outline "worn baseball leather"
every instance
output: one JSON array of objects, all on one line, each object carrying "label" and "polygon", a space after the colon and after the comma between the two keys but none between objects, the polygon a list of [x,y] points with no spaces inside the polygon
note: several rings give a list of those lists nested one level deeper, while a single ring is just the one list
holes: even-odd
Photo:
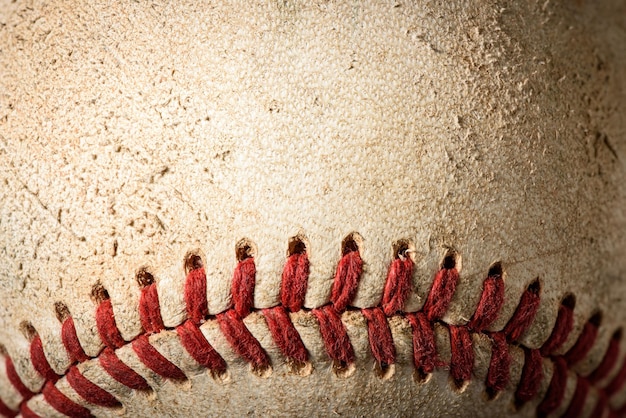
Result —
[{"label": "worn baseball leather", "polygon": [[[224,415],[471,416],[513,414],[533,416],[544,397],[558,361],[546,354],[539,394],[521,406],[514,404],[527,349],[540,349],[553,333],[564,297],[574,296],[573,329],[555,355],[567,354],[596,314],[598,335],[583,360],[568,366],[568,382],[555,415],[563,414],[573,400],[578,379],[590,375],[602,362],[613,337],[626,323],[626,48],[626,8],[620,0],[566,4],[511,2],[306,2],[124,3],[67,1],[53,3],[0,1],[0,342],[23,384],[36,395],[26,402],[8,378],[6,364],[0,367],[0,399],[13,412],[23,405],[43,417],[60,414],[40,393],[45,380],[30,358],[33,339],[38,335],[51,370],[61,377],[54,387],[97,416],[213,416]],[[441,364],[425,382],[416,377],[411,326],[404,316],[387,316],[397,354],[393,376],[380,376],[361,309],[380,306],[389,268],[401,247],[413,261],[412,282],[402,313],[420,312],[446,257],[453,254],[460,279],[444,315],[433,322]],[[303,308],[289,314],[310,356],[310,373],[295,373],[273,340],[261,310],[280,305],[281,274],[295,242],[303,242],[310,265]],[[338,264],[352,241],[358,248],[364,268],[342,318],[356,356],[350,374],[334,371],[313,310],[329,304]],[[242,320],[270,358],[271,370],[254,370],[228,342],[215,317],[231,308],[233,273],[247,255],[253,258],[256,271],[251,313]],[[467,325],[479,304],[485,280],[495,262],[502,267],[504,303],[486,332],[472,333],[474,360],[471,379],[460,388],[450,380],[450,327]],[[199,255],[206,275],[207,314],[199,328],[226,363],[226,374],[217,375],[200,366],[182,346],[176,330],[188,319],[185,291],[190,255]],[[527,330],[509,342],[511,379],[504,390],[491,400],[484,386],[492,351],[491,333],[505,330],[528,287],[538,279],[541,300]],[[149,336],[150,344],[187,375],[183,382],[160,377],[139,360],[131,344],[144,334],[139,309],[142,287],[136,279],[146,270],[155,281],[164,330]],[[96,321],[100,299],[95,287],[106,289],[123,344],[115,354],[149,384],[151,392],[128,389],[104,371],[99,361],[104,345]],[[119,409],[92,405],[71,389],[66,375],[72,361],[62,341],[59,301],[68,309],[87,360],[78,363],[79,372],[120,401]],[[606,386],[619,374],[625,357],[622,343],[614,368],[590,389],[582,415],[593,412]],[[604,413],[617,412],[626,401],[626,388],[611,395]]]}]

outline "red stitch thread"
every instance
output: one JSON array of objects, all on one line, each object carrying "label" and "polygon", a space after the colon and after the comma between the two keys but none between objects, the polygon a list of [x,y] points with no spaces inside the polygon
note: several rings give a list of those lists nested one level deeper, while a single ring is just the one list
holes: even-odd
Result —
[{"label": "red stitch thread", "polygon": [[306,349],[301,339],[300,335],[295,328],[285,309],[281,305],[273,308],[264,309],[263,314],[266,320],[269,329],[275,342],[285,357],[290,360],[299,364],[303,364],[307,362],[309,357]]},{"label": "red stitch thread", "polygon": [[[608,406],[608,400],[606,394],[601,391],[598,394],[598,400],[594,409],[590,417],[603,417],[604,413]],[[618,411],[618,416],[623,416],[625,411],[622,408],[622,411]],[[610,411],[609,417],[613,417],[613,411]]]},{"label": "red stitch thread", "polygon": [[494,395],[503,390],[504,390],[510,379],[510,367],[511,359],[507,342],[506,337],[502,332],[491,334],[492,342],[492,353],[486,381],[486,386],[490,394]]},{"label": "red stitch thread", "polygon": [[410,257],[405,257],[404,259],[398,258],[393,261],[390,266],[388,272],[382,300],[382,306],[385,314],[390,316],[397,312],[402,310],[411,290],[411,284],[413,268],[413,262]]},{"label": "red stitch thread", "polygon": [[583,328],[583,330],[574,346],[563,356],[568,365],[573,365],[585,358],[595,342],[598,332],[598,328],[601,318],[600,314],[596,314],[587,322]]},{"label": "red stitch thread", "polygon": [[159,301],[156,284],[152,283],[143,288],[141,294],[138,309],[142,326],[146,333],[157,333],[164,329],[165,329],[161,315]]},{"label": "red stitch thread", "polygon": [[241,318],[246,317],[251,311],[253,304],[253,300],[256,270],[253,257],[249,257],[239,262],[234,272],[231,289],[234,309]]},{"label": "red stitch thread", "polygon": [[164,378],[181,381],[188,379],[181,369],[168,360],[153,347],[149,342],[148,338],[145,334],[136,338],[132,343],[132,348],[144,364],[153,371]]},{"label": "red stitch thread", "polygon": [[59,376],[53,371],[46,358],[44,352],[41,339],[39,335],[35,335],[31,342],[30,349],[30,354],[31,360],[35,369],[41,376],[50,381],[55,382],[59,379]]},{"label": "red stitch thread", "polygon": [[313,313],[319,321],[321,335],[327,352],[330,358],[335,361],[342,367],[344,367],[354,362],[355,358],[354,350],[338,312],[332,305],[327,305],[320,308],[314,309]]},{"label": "red stitch thread", "polygon": [[99,355],[99,361],[104,370],[117,381],[126,386],[132,389],[146,391],[151,389],[145,379],[134,371],[134,370],[122,362],[117,356],[114,351],[109,348],[105,348]]},{"label": "red stitch thread", "polygon": [[63,321],[61,333],[63,344],[69,356],[72,363],[83,362],[88,360],[89,358],[84,351],[77,336],[76,330],[74,324],[73,317],[69,317],[64,321]]},{"label": "red stitch thread", "polygon": [[112,395],[89,380],[83,376],[75,366],[72,366],[68,371],[66,375],[67,380],[70,385],[76,392],[80,396],[85,400],[95,405],[106,407],[121,407],[121,403]]},{"label": "red stitch thread", "polygon": [[563,416],[567,418],[575,418],[579,417],[585,404],[588,395],[589,389],[589,383],[587,379],[578,376],[576,388],[572,399],[568,408]]},{"label": "red stitch thread", "polygon": [[270,364],[270,359],[258,340],[255,338],[245,326],[242,320],[234,310],[229,310],[216,316],[221,330],[234,351],[251,364],[254,368],[261,369],[267,368]]},{"label": "red stitch thread", "polygon": [[41,417],[30,409],[26,404],[27,403],[22,403],[20,407],[20,413],[22,416],[22,418],[41,418]]},{"label": "red stitch thread", "polygon": [[290,311],[293,312],[299,311],[303,306],[306,292],[309,274],[309,261],[306,253],[296,253],[289,256],[283,270],[282,276],[280,296],[282,305]]},{"label": "red stitch thread", "polygon": [[16,416],[18,413],[18,411],[14,411],[11,409],[0,399],[0,414],[8,418],[12,418]]},{"label": "red stitch thread", "polygon": [[92,416],[88,409],[74,402],[56,388],[52,382],[47,382],[44,387],[42,392],[45,400],[55,409],[59,412],[68,416],[78,418],[91,418]]},{"label": "red stitch thread", "polygon": [[5,362],[6,371],[8,379],[20,395],[26,400],[27,400],[34,396],[34,393],[23,383],[15,369],[13,362],[11,358],[7,356]]},{"label": "red stitch thread", "polygon": [[618,330],[613,335],[609,343],[609,345],[601,363],[587,378],[590,383],[594,384],[598,382],[608,375],[608,374],[613,368],[617,362],[620,349],[619,347],[622,334],[622,330]]},{"label": "red stitch thread", "polygon": [[559,308],[557,319],[551,334],[547,341],[543,345],[541,348],[541,352],[542,356],[546,357],[550,355],[560,348],[564,344],[572,330],[574,322],[573,311],[573,299],[569,298],[566,298]]},{"label": "red stitch thread", "polygon": [[195,324],[200,324],[205,319],[208,314],[207,290],[205,270],[201,267],[190,271],[186,277],[185,288],[185,300],[187,313],[187,317],[192,320]]},{"label": "red stitch thread", "polygon": [[352,301],[356,293],[359,279],[362,273],[363,263],[358,250],[346,253],[341,259],[338,265],[333,283],[330,300],[338,312],[343,312]]},{"label": "red stitch thread", "polygon": [[469,329],[475,332],[480,332],[488,328],[497,318],[504,302],[504,282],[500,274],[496,274],[488,276],[483,283],[483,289],[479,303],[468,325]]},{"label": "red stitch thread", "polygon": [[473,368],[474,358],[474,354],[472,346],[472,339],[466,327],[462,326],[449,326],[450,334],[451,358],[450,369],[450,373],[456,384],[460,387],[462,383],[470,380]]},{"label": "red stitch thread", "polygon": [[552,378],[546,394],[544,398],[537,408],[537,414],[541,417],[546,416],[557,409],[561,403],[564,397],[567,379],[567,362],[561,357],[557,357],[553,359],[553,365],[554,365]]},{"label": "red stitch thread", "polygon": [[374,357],[382,367],[395,363],[396,357],[396,352],[390,328],[382,308],[372,308],[370,309],[364,309],[361,311],[367,320],[368,332],[368,336],[371,350]]},{"label": "red stitch thread", "polygon": [[531,400],[537,395],[540,384],[543,378],[543,361],[539,349],[525,349],[525,362],[522,370],[522,374],[515,395],[517,403],[522,404]]},{"label": "red stitch thread", "polygon": [[116,349],[122,347],[126,343],[122,337],[117,327],[110,298],[109,299],[104,299],[98,306],[96,313],[96,323],[100,337],[105,345],[106,346],[112,349]]},{"label": "red stitch thread", "polygon": [[509,341],[517,341],[533,322],[539,306],[540,300],[540,296],[539,295],[541,287],[538,280],[531,283],[521,297],[520,302],[513,316],[504,328],[504,332],[508,337]]},{"label": "red stitch thread", "polygon": [[621,368],[617,374],[605,388],[605,392],[609,398],[621,390],[626,382],[626,359],[624,359],[624,362]]},{"label": "red stitch thread", "polygon": [[427,318],[431,322],[442,318],[448,309],[449,304],[455,292],[459,277],[458,272],[456,268],[442,268],[437,273],[434,278],[432,287],[431,288],[427,299],[422,310],[426,313]]},{"label": "red stitch thread", "polygon": [[436,349],[433,329],[425,314],[421,312],[413,314],[407,314],[406,317],[411,325],[412,329],[413,353],[414,364],[418,372],[424,377],[428,375],[434,371],[436,363]]},{"label": "red stitch thread", "polygon": [[182,345],[197,362],[208,369],[217,373],[225,373],[227,365],[225,361],[214,349],[206,339],[199,328],[190,319],[176,329],[181,341]]}]

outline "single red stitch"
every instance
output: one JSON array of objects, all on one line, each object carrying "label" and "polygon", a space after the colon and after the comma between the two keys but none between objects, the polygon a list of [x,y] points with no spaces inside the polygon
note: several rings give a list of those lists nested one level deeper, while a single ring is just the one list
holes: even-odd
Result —
[{"label": "single red stitch", "polygon": [[7,356],[5,362],[6,371],[8,379],[13,386],[22,397],[25,401],[31,398],[35,395],[22,381],[17,372],[14,366],[13,362],[11,358]]},{"label": "single red stitch", "polygon": [[553,360],[553,375],[547,392],[544,398],[537,408],[537,413],[539,417],[544,417],[556,410],[560,405],[564,397],[568,373],[567,364],[564,358],[560,357],[555,357]]},{"label": "single red stitch", "polygon": [[[590,417],[604,417],[604,413],[608,406],[608,399],[605,393],[599,390],[598,395],[598,400]],[[618,415],[623,416],[626,411],[622,410],[622,414],[618,412]],[[609,416],[613,416],[613,411],[610,412]]]},{"label": "single red stitch", "polygon": [[77,335],[73,319],[72,317],[69,317],[63,321],[61,333],[62,341],[72,363],[83,362],[89,359],[81,345]]},{"label": "single red stitch", "polygon": [[383,293],[382,306],[385,314],[390,316],[397,312],[402,310],[407,299],[411,291],[411,285],[413,269],[413,262],[410,257],[404,257],[404,259],[398,258],[393,261],[389,268]]},{"label": "single red stitch", "polygon": [[586,402],[589,390],[589,384],[588,380],[582,377],[578,376],[576,388],[573,396],[569,406],[563,416],[567,418],[575,418],[579,417],[581,413]]},{"label": "single red stitch", "polygon": [[332,305],[327,305],[312,311],[318,320],[321,334],[326,350],[330,358],[338,363],[342,366],[346,366],[355,362],[355,355],[354,350],[339,313]]},{"label": "single red stitch", "polygon": [[513,316],[504,328],[504,332],[510,341],[516,341],[520,338],[533,322],[540,303],[540,289],[541,287],[538,280],[531,283],[521,297],[520,302]]},{"label": "single red stitch", "polygon": [[109,348],[105,348],[99,355],[99,360],[100,364],[106,372],[118,382],[134,390],[142,390],[146,391],[151,389],[145,379],[134,371],[134,370],[122,362],[117,356],[114,351]]},{"label": "single red stitch", "polygon": [[474,354],[472,346],[472,338],[467,328],[463,326],[449,326],[450,334],[451,357],[450,368],[450,373],[455,382],[458,384],[469,381],[472,373],[474,360]]},{"label": "single red stitch", "polygon": [[474,313],[468,324],[469,329],[474,332],[480,332],[487,329],[497,318],[504,302],[504,282],[500,274],[497,274],[488,276],[483,283],[483,289],[480,300]]},{"label": "single red stitch", "polygon": [[511,359],[506,336],[501,332],[491,334],[492,344],[492,353],[486,381],[486,386],[492,395],[493,395],[504,390],[510,379],[510,367]]},{"label": "single red stitch", "polygon": [[121,347],[126,344],[126,341],[122,338],[119,330],[117,327],[110,298],[109,299],[104,299],[98,306],[96,313],[96,323],[100,337],[105,345],[106,346],[112,349],[116,349]]},{"label": "single red stitch", "polygon": [[591,384],[595,384],[607,376],[609,372],[613,369],[617,362],[620,349],[620,343],[622,334],[622,330],[617,330],[613,335],[609,343],[609,345],[601,363],[587,378]]},{"label": "single red stitch", "polygon": [[141,294],[138,308],[142,326],[146,333],[157,333],[161,331],[165,328],[161,315],[159,301],[156,285],[157,284],[153,283],[143,287]]},{"label": "single red stitch", "polygon": [[20,411],[19,411],[22,417],[23,418],[42,418],[37,414],[31,410],[25,402],[23,402],[20,407]]},{"label": "single red stitch", "polygon": [[42,392],[45,400],[56,410],[61,413],[74,418],[91,418],[92,416],[88,409],[74,402],[56,388],[52,382],[47,382],[44,387]]},{"label": "single red stitch", "polygon": [[441,268],[436,274],[427,299],[422,310],[424,311],[429,321],[433,322],[434,321],[442,318],[448,309],[451,300],[455,292],[459,277],[458,272],[456,268]]},{"label": "single red stitch", "polygon": [[70,385],[76,392],[80,396],[85,400],[95,405],[106,407],[121,407],[121,403],[112,395],[92,382],[88,379],[84,377],[76,367],[72,366],[68,371],[66,375],[66,379]]},{"label": "single red stitch", "polygon": [[30,355],[31,361],[36,371],[45,379],[54,382],[58,380],[60,376],[55,373],[50,366],[48,361],[45,356],[43,348],[41,339],[39,335],[35,335],[31,342],[30,349]]},{"label": "single red stitch", "polygon": [[546,357],[550,355],[560,348],[566,341],[573,328],[574,323],[573,308],[569,299],[566,298],[559,308],[557,319],[553,328],[551,335],[541,348],[541,352],[542,356]]},{"label": "single red stitch", "polygon": [[596,314],[584,325],[583,330],[574,346],[563,356],[568,365],[573,365],[584,359],[593,346],[598,334],[598,329],[601,318],[600,314]]},{"label": "single red stitch", "polygon": [[136,338],[132,343],[132,347],[139,358],[148,368],[164,378],[181,381],[187,380],[187,378],[183,371],[157,351],[149,342],[147,335],[143,334]]},{"label": "single red stitch", "polygon": [[531,400],[537,395],[543,376],[543,359],[538,349],[525,349],[525,362],[522,370],[522,374],[515,395],[516,400],[518,404],[522,404]]},{"label": "single red stitch", "polygon": [[361,309],[361,311],[367,320],[368,332],[368,337],[372,354],[381,366],[387,366],[395,363],[396,357],[396,351],[391,332],[386,316],[381,308]]},{"label": "single red stitch", "polygon": [[220,327],[220,329],[235,352],[254,367],[260,369],[267,368],[270,364],[270,359],[258,340],[254,337],[246,327],[241,319],[235,311],[231,309],[223,313],[217,315],[217,319]]},{"label": "single red stitch", "polygon": [[626,357],[621,368],[617,374],[605,388],[604,390],[607,396],[610,397],[619,392],[623,387],[626,382]]},{"label": "single red stitch", "polygon": [[307,362],[309,358],[308,352],[306,349],[298,332],[295,328],[289,316],[284,307],[280,306],[275,306],[277,307],[264,309],[263,313],[270,331],[274,340],[281,351],[286,358],[299,364],[303,364]]},{"label": "single red stitch", "polygon": [[330,300],[338,312],[343,312],[352,301],[356,293],[360,277],[362,273],[363,263],[358,250],[346,253],[341,259],[338,265],[332,287]]},{"label": "single red stitch", "polygon": [[253,300],[255,283],[256,269],[253,256],[239,262],[235,269],[233,277],[231,290],[234,308],[234,309],[241,318],[245,317],[250,313],[253,306]]},{"label": "single red stitch", "polygon": [[8,418],[12,418],[16,416],[17,415],[19,411],[15,411],[11,409],[0,399],[0,415],[2,415]]},{"label": "single red stitch", "polygon": [[436,349],[433,329],[431,324],[427,319],[424,313],[419,312],[414,314],[412,313],[407,314],[406,317],[411,325],[412,329],[413,355],[414,364],[418,372],[425,376],[433,372],[436,364]]},{"label": "single red stitch", "polygon": [[208,315],[207,287],[205,271],[203,267],[201,267],[190,271],[187,275],[185,285],[185,295],[184,297],[186,306],[187,316],[196,324],[200,324]]},{"label": "single red stitch", "polygon": [[181,340],[182,345],[197,362],[208,369],[217,373],[225,373],[227,366],[225,360],[214,349],[206,339],[199,328],[191,320],[187,320],[186,322],[177,328],[177,332]]},{"label": "single red stitch", "polygon": [[309,261],[306,253],[296,253],[289,256],[283,270],[282,277],[280,295],[282,305],[290,311],[293,312],[299,311],[303,306],[306,292],[309,274]]}]

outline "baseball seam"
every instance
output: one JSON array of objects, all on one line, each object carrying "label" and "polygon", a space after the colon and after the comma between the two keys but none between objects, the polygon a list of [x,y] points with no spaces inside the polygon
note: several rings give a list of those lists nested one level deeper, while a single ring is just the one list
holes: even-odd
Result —
[{"label": "baseball seam", "polygon": [[[598,312],[588,320],[574,345],[565,354],[555,355],[567,340],[573,328],[574,295],[567,295],[563,298],[552,333],[540,349],[531,349],[520,343],[520,339],[533,322],[540,303],[541,284],[538,279],[531,282],[523,293],[512,317],[501,331],[489,331],[504,303],[504,279],[501,265],[495,262],[489,269],[476,310],[466,325],[448,325],[443,320],[459,280],[455,252],[449,252],[443,260],[423,306],[418,312],[404,312],[403,307],[410,293],[414,263],[406,245],[401,245],[389,267],[381,302],[377,307],[355,308],[350,305],[356,293],[363,268],[358,245],[344,245],[344,253],[337,266],[329,303],[314,309],[303,308],[309,273],[309,263],[305,245],[294,245],[284,266],[278,306],[257,310],[253,305],[256,272],[253,255],[248,251],[239,252],[231,289],[232,307],[216,315],[208,315],[206,275],[199,259],[189,259],[184,295],[187,319],[174,328],[166,328],[162,320],[156,285],[152,276],[144,270],[136,276],[142,289],[138,308],[143,332],[131,341],[124,341],[117,327],[109,295],[101,285],[95,285],[92,294],[97,301],[96,324],[105,349],[91,359],[82,348],[70,313],[65,305],[59,302],[56,307],[61,326],[61,339],[72,364],[63,375],[57,375],[47,361],[41,339],[34,328],[29,327],[31,363],[45,381],[39,392],[33,392],[22,382],[8,354],[4,354],[7,377],[22,399],[17,410],[13,409],[0,399],[0,414],[11,417],[21,413],[23,417],[38,417],[28,404],[35,395],[41,397],[56,410],[70,416],[91,417],[90,409],[68,398],[56,385],[63,378],[87,404],[113,408],[123,406],[116,397],[89,380],[76,365],[96,360],[112,378],[130,389],[148,391],[152,388],[142,376],[119,359],[115,351],[129,345],[144,365],[165,379],[183,381],[188,378],[181,369],[161,354],[150,343],[147,336],[171,329],[177,333],[181,344],[194,360],[218,378],[227,373],[228,364],[202,334],[201,324],[214,320],[234,352],[251,365],[253,371],[262,376],[270,375],[272,367],[269,355],[242,321],[254,311],[263,316],[273,339],[293,373],[305,375],[310,372],[309,353],[291,319],[289,313],[307,312],[317,319],[323,344],[338,376],[349,377],[354,370],[355,353],[342,318],[346,310],[358,311],[366,320],[370,349],[381,377],[392,378],[397,353],[388,321],[395,317],[407,322],[412,330],[413,358],[416,380],[424,383],[437,368],[448,368],[453,384],[462,391],[472,378],[474,359],[472,337],[476,334],[487,336],[492,342],[492,354],[484,384],[489,398],[494,398],[505,389],[510,380],[511,346],[523,348],[525,358],[521,378],[515,392],[515,400],[518,407],[536,398],[543,378],[542,364],[545,359],[553,362],[553,372],[546,394],[537,407],[537,416],[545,416],[558,409],[564,400],[568,371],[576,375],[576,389],[565,416],[578,416],[592,388],[597,392],[597,402],[593,409],[593,417],[608,411],[612,414],[624,414],[626,410],[614,410],[608,400],[622,389],[626,380],[626,362],[607,384],[600,384],[616,368],[622,329],[615,331],[602,361],[592,373],[584,377],[571,368],[585,358],[595,343],[602,317]],[[441,326],[448,330],[451,356],[448,364],[440,359],[435,342],[434,326]]]}]

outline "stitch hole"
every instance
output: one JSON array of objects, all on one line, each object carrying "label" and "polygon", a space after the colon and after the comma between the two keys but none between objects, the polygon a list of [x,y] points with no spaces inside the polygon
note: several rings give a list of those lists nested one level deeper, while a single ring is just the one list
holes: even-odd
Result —
[{"label": "stitch hole", "polygon": [[257,365],[251,366],[251,373],[261,378],[269,378],[272,374],[273,370],[270,364],[266,365]]},{"label": "stitch hole", "polygon": [[204,265],[202,257],[199,250],[189,251],[185,256],[184,267],[186,276],[190,272],[197,269],[202,268]]},{"label": "stitch hole", "polygon": [[307,239],[301,235],[297,235],[289,239],[287,255],[290,256],[296,254],[303,254],[307,253],[307,245],[305,241]]},{"label": "stitch hole", "polygon": [[375,365],[375,372],[380,379],[383,380],[388,380],[392,378],[394,376],[395,372],[395,364],[389,364],[376,362]]},{"label": "stitch hole", "polygon": [[22,333],[28,341],[32,341],[35,337],[37,335],[37,331],[31,323],[27,321],[22,321],[19,326],[19,328]]},{"label": "stitch hole", "polygon": [[92,299],[97,303],[95,304],[99,304],[104,301],[110,299],[109,295],[107,291],[102,284],[98,282],[93,286],[91,294]]},{"label": "stitch hole", "polygon": [[290,373],[301,377],[305,377],[310,375],[313,371],[313,367],[311,363],[307,361],[303,363],[293,361],[288,364],[288,368]]},{"label": "stitch hole", "polygon": [[2,344],[0,344],[0,355],[5,356],[9,355],[8,354],[6,347]]},{"label": "stitch hole", "polygon": [[401,239],[393,243],[394,258],[403,260],[409,257],[413,261],[415,261],[415,256],[416,250],[414,245],[411,240],[407,239]]},{"label": "stitch hole", "polygon": [[418,384],[421,385],[428,383],[432,377],[432,373],[425,373],[421,368],[414,371],[413,374],[414,381]]},{"label": "stitch hole", "polygon": [[487,401],[492,401],[496,399],[500,394],[501,392],[494,389],[490,387],[486,387],[485,390]]},{"label": "stitch hole", "polygon": [[153,275],[144,267],[143,266],[136,274],[136,279],[140,287],[146,287],[154,283],[155,281]]},{"label": "stitch hole", "polygon": [[255,244],[251,240],[244,238],[237,242],[235,249],[237,261],[240,262],[245,260],[249,258],[254,258],[257,252]]},{"label": "stitch hole", "polygon": [[356,369],[356,365],[353,363],[346,363],[342,361],[334,360],[333,363],[333,371],[336,376],[340,378],[349,378],[355,373]]},{"label": "stitch hole", "polygon": [[501,263],[498,261],[499,262],[494,262],[489,268],[488,272],[488,276],[495,277],[493,276],[498,276],[502,277],[503,275],[503,271]]},{"label": "stitch hole", "polygon": [[533,293],[538,294],[540,293],[541,289],[541,284],[538,278],[534,280],[528,285],[527,290]]},{"label": "stitch hole", "polygon": [[595,326],[597,328],[599,328],[601,324],[602,320],[602,313],[600,312],[596,312],[589,320],[588,322]]},{"label": "stitch hole", "polygon": [[469,380],[453,379],[451,379],[453,387],[453,390],[460,394],[464,392],[467,388],[470,382]]},{"label": "stitch hole", "polygon": [[562,305],[570,309],[570,310],[574,310],[576,304],[576,300],[574,295],[572,294],[567,294],[563,299],[561,303],[561,305]]},{"label": "stitch hole", "polygon": [[56,316],[58,320],[60,323],[64,323],[66,319],[70,317],[70,313],[68,307],[62,302],[59,301],[54,303]]},{"label": "stitch hole", "polygon": [[448,250],[441,263],[440,268],[443,269],[455,269],[460,270],[460,255],[453,249],[448,249]]},{"label": "stitch hole", "polygon": [[361,235],[355,232],[353,232],[346,236],[342,242],[342,255],[345,255],[351,252],[360,251],[363,243],[363,239]]}]

